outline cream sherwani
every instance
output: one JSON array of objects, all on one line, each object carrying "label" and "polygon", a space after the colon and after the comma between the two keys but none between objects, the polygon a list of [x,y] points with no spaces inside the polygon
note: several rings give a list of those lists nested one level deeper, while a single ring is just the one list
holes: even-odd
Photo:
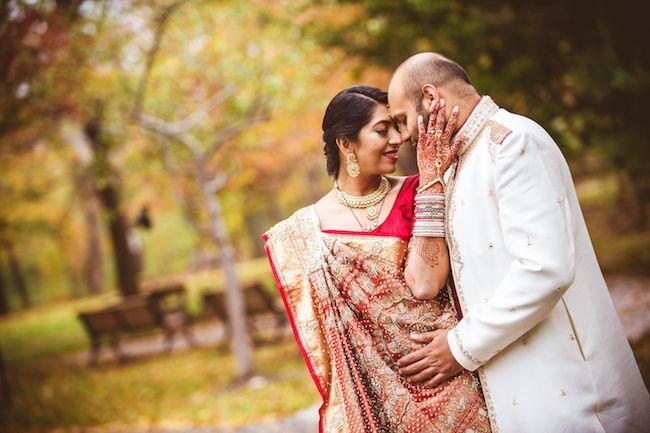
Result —
[{"label": "cream sherwani", "polygon": [[606,286],[587,231],[568,166],[560,150],[546,131],[534,121],[499,108],[489,96],[483,96],[457,135],[467,137],[456,164],[447,172],[447,234],[453,278],[463,315],[462,320],[448,334],[448,341],[453,355],[464,368],[478,372],[483,387],[494,433],[570,433],[595,432],[622,433],[650,431],[650,399]]}]

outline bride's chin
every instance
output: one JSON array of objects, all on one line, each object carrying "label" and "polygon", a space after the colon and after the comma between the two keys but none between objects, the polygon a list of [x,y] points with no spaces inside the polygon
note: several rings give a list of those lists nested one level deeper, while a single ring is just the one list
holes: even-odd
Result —
[{"label": "bride's chin", "polygon": [[381,173],[387,175],[387,174],[391,174],[395,172],[397,168],[396,164],[392,164],[389,166],[385,168],[387,169],[382,170]]}]

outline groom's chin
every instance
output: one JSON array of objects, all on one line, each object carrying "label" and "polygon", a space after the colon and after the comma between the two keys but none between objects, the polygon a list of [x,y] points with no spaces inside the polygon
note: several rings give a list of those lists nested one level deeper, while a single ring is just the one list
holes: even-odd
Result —
[{"label": "groom's chin", "polygon": [[410,131],[410,137],[408,141],[409,141],[412,146],[416,146],[417,145],[417,141],[419,134],[419,132],[416,128],[413,132],[413,130]]}]

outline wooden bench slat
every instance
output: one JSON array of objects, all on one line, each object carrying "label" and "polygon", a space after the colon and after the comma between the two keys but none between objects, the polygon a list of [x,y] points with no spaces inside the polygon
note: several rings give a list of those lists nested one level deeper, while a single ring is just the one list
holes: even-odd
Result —
[{"label": "wooden bench slat", "polygon": [[[186,311],[184,302],[185,288],[177,285],[168,288],[132,296],[125,298],[119,303],[110,307],[95,311],[78,312],[78,316],[84,325],[89,336],[93,350],[90,362],[95,365],[101,346],[102,340],[108,338],[117,357],[119,350],[119,335],[153,330],[158,329],[164,332],[167,352],[171,351],[176,330],[182,331],[189,344],[193,346],[196,344],[189,330],[190,321]],[[166,302],[170,296],[175,297],[174,302]]]}]

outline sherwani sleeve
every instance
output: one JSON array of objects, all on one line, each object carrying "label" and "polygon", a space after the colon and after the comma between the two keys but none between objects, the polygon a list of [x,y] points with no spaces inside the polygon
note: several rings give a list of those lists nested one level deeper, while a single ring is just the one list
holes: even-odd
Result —
[{"label": "sherwani sleeve", "polygon": [[448,334],[447,338],[452,354],[465,369],[474,371],[544,319],[550,312],[574,280],[574,244],[571,226],[571,215],[563,180],[564,173],[562,169],[565,162],[557,146],[547,134],[524,132],[515,132],[508,137],[499,148],[495,164],[495,193],[498,204],[499,220],[502,232],[503,246],[512,259],[506,274],[487,303],[470,305],[464,317]]}]

